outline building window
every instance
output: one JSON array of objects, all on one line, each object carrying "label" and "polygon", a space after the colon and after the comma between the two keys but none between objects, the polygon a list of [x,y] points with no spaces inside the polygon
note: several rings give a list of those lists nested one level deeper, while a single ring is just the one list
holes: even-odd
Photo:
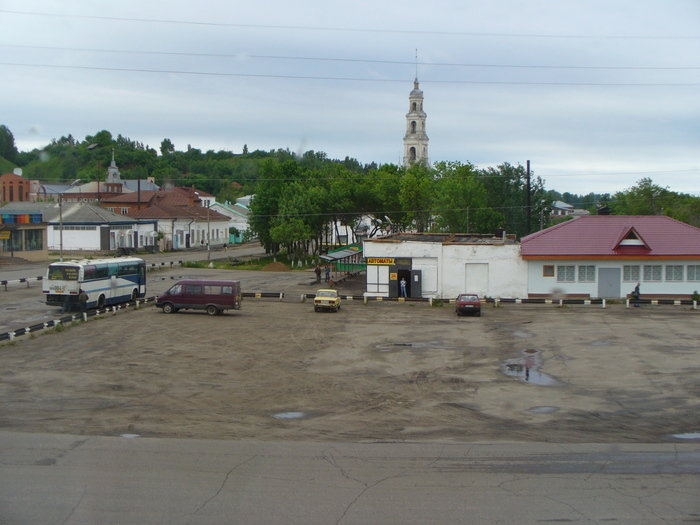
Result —
[{"label": "building window", "polygon": [[644,281],[662,281],[662,265],[643,265],[643,275]]},{"label": "building window", "polygon": [[666,281],[683,281],[683,265],[665,265],[665,277]]},{"label": "building window", "polygon": [[690,281],[700,281],[700,265],[688,265],[687,270],[687,280]]},{"label": "building window", "polygon": [[636,265],[625,265],[623,268],[623,281],[628,282],[640,282],[640,266]]},{"label": "building window", "polygon": [[553,277],[555,274],[554,269],[554,265],[544,265],[543,268],[543,277]]},{"label": "building window", "polygon": [[575,282],[575,272],[576,266],[557,266],[557,282]]},{"label": "building window", "polygon": [[578,267],[578,278],[579,282],[595,282],[595,265],[582,265]]}]

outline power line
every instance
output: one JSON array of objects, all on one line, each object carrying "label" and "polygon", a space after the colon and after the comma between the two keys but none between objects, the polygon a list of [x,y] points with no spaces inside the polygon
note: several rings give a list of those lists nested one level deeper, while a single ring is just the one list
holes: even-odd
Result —
[{"label": "power line", "polygon": [[[162,69],[147,69],[94,66],[61,65],[53,64],[37,64],[0,62],[2,66],[57,69],[87,70],[121,72],[161,74],[173,74],[203,76],[242,78],[261,78],[354,82],[405,83],[406,79],[383,79],[363,77],[333,77],[305,75],[289,75],[215,72]],[[425,84],[483,85],[509,85],[591,87],[691,87],[700,86],[700,82],[674,83],[651,82],[647,83],[638,82],[632,83],[574,82],[512,81],[454,80],[421,80]]]},{"label": "power line", "polygon": [[225,27],[271,30],[285,30],[368,33],[452,36],[498,38],[510,37],[515,38],[573,39],[645,40],[700,40],[700,35],[605,35],[534,33],[442,31],[437,31],[414,29],[390,29],[297,25],[248,24],[220,22],[146,18],[70,14],[0,9],[0,13],[29,16],[35,16],[109,21],[170,24],[198,26]]},{"label": "power line", "polygon": [[115,49],[28,45],[14,44],[0,44],[1,47],[20,49],[32,49],[100,53],[145,55],[197,57],[206,58],[257,59],[353,63],[386,64],[420,66],[444,67],[486,68],[499,69],[538,69],[555,70],[559,69],[578,70],[628,70],[651,71],[681,70],[700,70],[700,66],[584,66],[527,64],[457,63],[395,60],[355,58],[299,56],[222,53],[200,53],[168,51]]}]

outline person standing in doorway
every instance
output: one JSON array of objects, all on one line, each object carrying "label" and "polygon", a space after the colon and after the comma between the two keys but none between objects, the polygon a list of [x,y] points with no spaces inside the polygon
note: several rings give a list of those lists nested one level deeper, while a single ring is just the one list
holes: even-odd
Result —
[{"label": "person standing in doorway", "polygon": [[404,277],[402,277],[400,281],[400,296],[406,298],[407,296],[407,283]]}]

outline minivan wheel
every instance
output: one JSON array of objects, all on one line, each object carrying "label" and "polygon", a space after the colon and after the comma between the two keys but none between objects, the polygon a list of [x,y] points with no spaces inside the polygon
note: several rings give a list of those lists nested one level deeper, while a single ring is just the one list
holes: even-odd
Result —
[{"label": "minivan wheel", "polygon": [[219,309],[214,305],[208,305],[206,309],[207,313],[210,315],[216,315],[219,313]]},{"label": "minivan wheel", "polygon": [[163,305],[162,310],[163,312],[167,314],[174,313],[176,310],[171,303],[167,303]]}]

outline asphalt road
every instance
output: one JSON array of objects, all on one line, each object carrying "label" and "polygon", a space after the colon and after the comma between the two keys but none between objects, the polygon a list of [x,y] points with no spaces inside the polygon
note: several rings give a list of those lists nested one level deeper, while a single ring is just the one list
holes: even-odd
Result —
[{"label": "asphalt road", "polygon": [[9,525],[178,524],[317,524],[536,523],[551,522],[641,524],[696,522],[700,520],[700,446],[688,444],[620,445],[572,445],[541,443],[271,443],[33,434],[0,432],[0,523]]}]

